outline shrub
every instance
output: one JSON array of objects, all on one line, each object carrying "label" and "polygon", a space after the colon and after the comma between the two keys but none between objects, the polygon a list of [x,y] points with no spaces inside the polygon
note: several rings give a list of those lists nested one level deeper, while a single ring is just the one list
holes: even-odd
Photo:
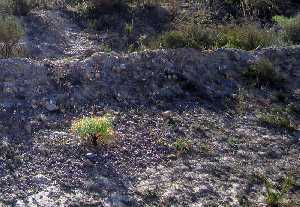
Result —
[{"label": "shrub", "polygon": [[161,38],[161,44],[163,47],[170,48],[179,48],[186,47],[200,49],[209,49],[214,47],[215,46],[216,38],[217,36],[215,31],[209,28],[205,28],[201,26],[196,25],[192,25],[183,28],[180,30],[168,32],[164,34]]},{"label": "shrub", "polygon": [[167,33],[163,35],[161,41],[163,46],[169,48],[178,48],[187,47],[188,44],[184,33],[179,31],[170,31],[172,32],[167,32]]},{"label": "shrub", "polygon": [[255,49],[259,47],[264,47],[269,46],[272,44],[273,38],[272,34],[269,32],[263,29],[259,28],[255,25],[249,24],[245,24],[247,25],[237,26],[233,26],[229,27],[229,26],[221,28],[220,30],[218,42],[218,46],[223,46],[231,48],[237,48],[245,50],[251,50]]},{"label": "shrub", "polygon": [[278,23],[280,27],[284,30],[284,36],[286,40],[291,42],[295,44],[300,44],[300,16],[290,18],[282,16],[274,16],[273,19],[276,23]]},{"label": "shrub", "polygon": [[270,61],[269,59],[263,58],[256,62],[251,66],[249,68],[244,74],[243,72],[243,76],[254,81],[256,85],[261,86],[269,86],[267,85],[275,86],[279,86],[284,82],[284,78],[276,71],[273,65]]},{"label": "shrub", "polygon": [[0,52],[2,57],[7,58],[12,56],[13,55],[13,51],[24,33],[22,26],[19,23],[15,17],[11,16],[6,16],[4,17],[0,17]]},{"label": "shrub", "polygon": [[106,144],[110,143],[110,142],[114,136],[114,133],[111,121],[106,117],[86,117],[81,119],[80,119],[72,123],[71,130],[73,133],[77,135],[85,141],[90,142],[94,145],[102,144]]}]

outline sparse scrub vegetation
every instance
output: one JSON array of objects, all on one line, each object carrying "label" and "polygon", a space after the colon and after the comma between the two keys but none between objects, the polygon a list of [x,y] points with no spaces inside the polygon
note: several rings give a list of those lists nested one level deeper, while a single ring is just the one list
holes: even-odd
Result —
[{"label": "sparse scrub vegetation", "polygon": [[71,130],[74,134],[78,135],[82,140],[92,144],[95,145],[102,145],[109,144],[112,140],[114,137],[114,133],[112,124],[109,118],[105,117],[84,117],[84,118],[77,120],[72,123]]},{"label": "sparse scrub vegetation", "polygon": [[[300,99],[300,45],[292,45],[298,42],[298,27],[293,4],[300,10],[300,2],[296,0],[199,0],[195,1],[151,0],[6,0],[8,10],[1,12],[0,25],[0,59],[0,73],[0,205],[35,206],[240,206],[297,207],[300,199],[299,155]],[[295,174],[295,185],[288,176],[281,182],[276,179],[288,172]],[[261,178],[262,182],[251,176],[256,170],[273,179]],[[16,53],[18,48],[26,49],[26,58],[22,58]],[[55,1],[61,2],[62,7],[50,6]],[[14,2],[38,2],[35,4],[14,4]],[[297,204],[293,206],[288,202],[295,200]],[[284,3],[289,11],[283,11]]]},{"label": "sparse scrub vegetation", "polygon": [[249,67],[249,69],[243,73],[243,76],[248,79],[249,79],[256,84],[254,85],[261,86],[274,86],[279,87],[283,84],[284,80],[284,79],[276,70],[272,63],[266,58],[262,58]]},{"label": "sparse scrub vegetation", "polygon": [[274,37],[271,31],[267,31],[267,30],[251,24],[240,26],[232,25],[234,26],[223,26],[215,28],[215,29],[203,26],[196,25],[184,27],[180,30],[177,30],[165,33],[162,37],[159,38],[160,43],[163,47],[170,48],[181,48],[183,47],[201,49],[211,49],[221,47],[236,48],[246,50],[253,50],[259,47],[266,47],[272,45],[275,41]]},{"label": "sparse scrub vegetation", "polygon": [[296,127],[293,121],[292,120],[291,115],[283,108],[278,107],[272,109],[268,112],[265,111],[257,113],[257,117],[260,122],[264,124],[289,130],[289,131],[293,131],[296,130]]},{"label": "sparse scrub vegetation", "polygon": [[5,58],[7,58],[13,56],[15,50],[18,43],[22,37],[24,33],[22,26],[20,24],[17,19],[13,16],[2,16],[4,17],[0,17],[0,55]]},{"label": "sparse scrub vegetation", "polygon": [[218,45],[222,47],[235,48],[237,48],[245,50],[253,50],[259,47],[266,47],[271,45],[273,40],[273,37],[271,32],[252,24],[245,24],[247,25],[237,26],[229,26],[221,28],[221,31],[219,35]]},{"label": "sparse scrub vegetation", "polygon": [[275,16],[274,15],[273,20],[279,24],[279,25],[283,30],[283,35],[286,41],[288,41],[294,44],[300,44],[300,14],[299,16],[293,17]]},{"label": "sparse scrub vegetation", "polygon": [[266,177],[262,175],[261,174],[258,178],[262,181],[266,189],[266,193],[265,197],[266,201],[266,204],[271,207],[290,206],[288,205],[289,201],[287,199],[287,195],[289,191],[293,185],[294,182],[292,178],[288,176],[284,177],[282,182],[280,184],[276,185],[274,185],[272,181]]}]

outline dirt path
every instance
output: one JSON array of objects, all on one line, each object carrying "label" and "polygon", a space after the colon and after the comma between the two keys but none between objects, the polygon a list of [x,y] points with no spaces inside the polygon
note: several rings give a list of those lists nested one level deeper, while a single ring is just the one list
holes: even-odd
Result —
[{"label": "dirt path", "polygon": [[72,22],[72,19],[61,11],[55,10],[50,10],[44,11],[43,10],[34,12],[29,16],[24,18],[22,21],[24,25],[26,33],[23,43],[26,49],[32,58],[36,58],[40,59],[47,58],[64,58],[72,56],[79,56],[92,53],[99,49],[98,45],[99,45],[96,35],[92,39],[91,35],[81,30],[77,25]]}]

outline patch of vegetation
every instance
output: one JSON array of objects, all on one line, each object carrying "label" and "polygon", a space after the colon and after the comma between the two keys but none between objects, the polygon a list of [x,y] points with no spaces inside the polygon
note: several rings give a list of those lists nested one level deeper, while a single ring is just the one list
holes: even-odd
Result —
[{"label": "patch of vegetation", "polygon": [[209,49],[214,47],[216,42],[217,35],[213,29],[206,28],[197,26],[196,25],[192,25],[181,29],[182,30],[172,31],[168,32],[161,36],[159,40],[161,45],[166,48],[184,48],[182,47],[201,49]]},{"label": "patch of vegetation", "polygon": [[109,118],[105,117],[85,117],[83,118],[73,122],[71,127],[71,131],[75,134],[79,136],[82,140],[89,142],[96,146],[96,145],[100,144],[101,145],[110,143],[114,137],[114,132],[111,120]]},{"label": "patch of vegetation", "polygon": [[274,108],[268,112],[259,112],[257,115],[258,120],[262,123],[265,124],[275,127],[283,128],[288,130],[291,131],[296,130],[296,127],[292,120],[290,116],[285,109],[281,108]]},{"label": "patch of vegetation", "polygon": [[236,48],[246,50],[253,50],[259,47],[264,47],[269,46],[272,44],[273,40],[273,34],[269,31],[265,30],[267,29],[260,28],[256,25],[252,24],[245,24],[247,25],[235,26],[226,26],[220,29],[218,42],[218,46],[232,48]]},{"label": "patch of vegetation", "polygon": [[182,47],[201,49],[212,49],[217,47],[221,47],[236,48],[246,50],[251,50],[255,49],[259,47],[264,47],[272,45],[276,41],[272,32],[252,24],[246,24],[248,25],[236,26],[238,25],[230,26],[217,27],[213,29],[208,26],[198,25],[191,25],[183,27],[180,29],[168,32],[163,35],[158,40],[163,47],[168,48],[184,48]]},{"label": "patch of vegetation", "polygon": [[284,79],[275,69],[273,65],[270,60],[266,58],[262,58],[249,67],[247,71],[243,73],[243,76],[252,81],[254,81],[255,85],[260,86],[270,86],[268,85],[275,86],[281,86],[284,81]]},{"label": "patch of vegetation", "polygon": [[288,41],[292,42],[294,44],[300,44],[300,16],[293,17],[275,16],[274,15],[273,20],[279,24],[284,31],[284,38]]},{"label": "patch of vegetation", "polygon": [[190,152],[192,148],[192,144],[189,140],[182,138],[178,138],[170,145],[176,150],[177,154],[178,155],[185,154],[189,152],[189,150]]},{"label": "patch of vegetation", "polygon": [[245,90],[246,89],[240,88],[239,88],[237,93],[235,97],[236,102],[235,107],[236,110],[238,114],[243,115],[246,110],[247,104],[246,106],[247,102],[247,99],[246,101],[247,95],[247,94]]},{"label": "patch of vegetation", "polygon": [[126,23],[124,27],[124,33],[128,36],[132,33],[134,28],[132,23]]},{"label": "patch of vegetation", "polygon": [[199,148],[198,148],[200,153],[202,153],[206,155],[213,155],[214,151],[213,147],[209,145],[211,144],[207,143],[200,143]]},{"label": "patch of vegetation", "polygon": [[294,182],[292,178],[288,176],[283,178],[283,180],[280,184],[276,185],[273,184],[269,179],[262,175],[260,175],[259,178],[263,183],[266,189],[266,194],[265,196],[267,205],[271,207],[287,206],[286,205],[284,205],[288,203],[286,199],[286,198],[289,191],[293,185]]},{"label": "patch of vegetation", "polygon": [[295,103],[291,103],[287,104],[286,108],[286,112],[290,114],[297,115],[295,114],[300,114],[300,109],[299,105],[298,105]]},{"label": "patch of vegetation", "polygon": [[0,56],[7,58],[12,57],[14,54],[14,50],[15,50],[18,43],[22,37],[24,33],[24,31],[22,27],[16,18],[17,17],[11,16],[2,16],[4,17],[0,17]]},{"label": "patch of vegetation", "polygon": [[3,11],[2,13],[7,13],[5,14],[12,15],[23,16],[28,14],[33,8],[37,6],[40,1],[36,0],[0,0],[0,6]]},{"label": "patch of vegetation", "polygon": [[237,139],[233,137],[229,137],[226,141],[228,145],[232,148],[237,149],[238,147],[239,143],[238,139]]},{"label": "patch of vegetation", "polygon": [[214,0],[214,3],[219,2],[230,15],[231,16],[235,18],[242,18],[240,17],[246,18],[257,19],[261,19],[269,21],[275,15],[282,14],[286,15],[290,15],[296,12],[297,12],[297,6],[299,6],[299,2],[296,0],[284,0],[286,1],[278,0],[250,0],[252,1],[246,0]]}]

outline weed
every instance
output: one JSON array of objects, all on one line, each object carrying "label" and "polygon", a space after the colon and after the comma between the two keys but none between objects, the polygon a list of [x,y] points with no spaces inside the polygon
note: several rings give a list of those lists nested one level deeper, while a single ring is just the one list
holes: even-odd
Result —
[{"label": "weed", "polygon": [[114,136],[114,133],[111,121],[106,117],[85,117],[83,118],[73,122],[71,127],[71,131],[85,141],[91,142],[91,143],[95,145],[100,144],[107,144],[111,141]]},{"label": "weed", "polygon": [[133,32],[133,28],[134,28],[132,23],[128,24],[130,23],[126,23],[124,27],[124,33],[128,36]]}]

